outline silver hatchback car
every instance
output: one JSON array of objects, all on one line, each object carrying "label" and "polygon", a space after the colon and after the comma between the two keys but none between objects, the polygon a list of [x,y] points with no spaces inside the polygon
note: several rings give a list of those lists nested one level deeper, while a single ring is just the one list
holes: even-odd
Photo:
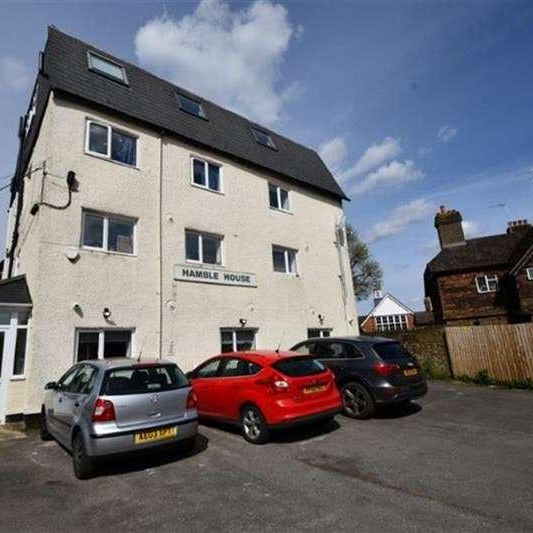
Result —
[{"label": "silver hatchback car", "polygon": [[45,387],[45,396],[41,413],[41,439],[46,440],[54,438],[72,452],[74,473],[80,480],[90,477],[95,473],[96,459],[103,456],[143,449],[162,444],[177,443],[185,450],[194,448],[198,425],[196,398],[188,380],[175,363],[159,359],[138,361],[130,358],[115,358],[103,360],[85,361],[72,366],[57,382],[50,382]]}]

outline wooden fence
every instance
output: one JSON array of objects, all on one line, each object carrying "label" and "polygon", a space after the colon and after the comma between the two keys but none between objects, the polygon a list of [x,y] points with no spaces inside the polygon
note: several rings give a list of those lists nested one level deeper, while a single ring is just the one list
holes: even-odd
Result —
[{"label": "wooden fence", "polygon": [[518,380],[533,379],[533,324],[517,324],[515,325],[497,325],[454,327],[446,327],[445,330],[451,366],[454,377],[468,376],[473,378],[480,370],[486,370],[492,379],[503,382],[509,382]]}]

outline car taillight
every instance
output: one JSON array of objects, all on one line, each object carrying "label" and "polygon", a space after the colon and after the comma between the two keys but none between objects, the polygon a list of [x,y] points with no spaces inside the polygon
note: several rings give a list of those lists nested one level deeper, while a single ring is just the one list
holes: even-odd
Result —
[{"label": "car taillight", "polygon": [[386,363],[382,361],[373,365],[373,370],[377,373],[382,376],[388,376],[401,369],[398,364]]},{"label": "car taillight", "polygon": [[107,422],[116,420],[116,416],[115,412],[114,405],[110,400],[106,400],[101,398],[97,398],[94,408],[92,419],[93,422]]},{"label": "car taillight", "polygon": [[193,390],[191,390],[188,395],[187,400],[187,410],[192,410],[197,409],[197,399],[196,395]]},{"label": "car taillight", "polygon": [[273,387],[276,391],[283,392],[287,391],[289,388],[289,383],[286,381],[282,379],[276,378],[275,377],[272,383]]}]

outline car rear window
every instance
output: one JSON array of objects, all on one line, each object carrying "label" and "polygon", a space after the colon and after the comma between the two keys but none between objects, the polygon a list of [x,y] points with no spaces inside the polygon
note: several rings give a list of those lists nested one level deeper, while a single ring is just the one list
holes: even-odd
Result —
[{"label": "car rear window", "polygon": [[412,358],[412,355],[403,347],[401,343],[397,342],[385,342],[381,343],[375,344],[373,346],[374,351],[378,354],[381,359],[386,360],[392,360],[404,358]]},{"label": "car rear window", "polygon": [[283,374],[290,377],[296,377],[307,376],[321,373],[325,371],[324,365],[316,359],[303,357],[298,357],[294,358],[289,358],[276,362],[273,366],[274,368]]},{"label": "car rear window", "polygon": [[160,365],[146,366],[140,365],[138,366],[109,370],[106,374],[102,389],[102,394],[111,396],[116,395],[140,394],[173,390],[188,385],[188,381],[186,377],[176,365]]}]

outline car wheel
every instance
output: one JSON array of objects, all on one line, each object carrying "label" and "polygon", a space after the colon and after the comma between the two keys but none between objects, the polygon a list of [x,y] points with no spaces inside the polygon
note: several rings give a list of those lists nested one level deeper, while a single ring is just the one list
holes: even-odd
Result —
[{"label": "car wheel", "polygon": [[259,409],[251,404],[243,408],[241,414],[241,426],[244,438],[247,441],[254,444],[262,444],[267,442],[269,434],[268,428],[264,417]]},{"label": "car wheel", "polygon": [[94,475],[95,469],[94,461],[87,455],[81,432],[78,432],[73,439],[72,450],[73,470],[76,478],[83,480],[88,479]]},{"label": "car wheel", "polygon": [[44,406],[41,411],[41,414],[39,424],[39,431],[40,439],[43,441],[47,441],[52,440],[53,436],[49,433],[47,423],[46,416],[46,412],[44,408]]},{"label": "car wheel", "polygon": [[355,382],[346,383],[342,388],[342,397],[344,414],[350,418],[359,419],[367,419],[375,412],[375,403],[372,397],[366,388],[359,383]]}]

